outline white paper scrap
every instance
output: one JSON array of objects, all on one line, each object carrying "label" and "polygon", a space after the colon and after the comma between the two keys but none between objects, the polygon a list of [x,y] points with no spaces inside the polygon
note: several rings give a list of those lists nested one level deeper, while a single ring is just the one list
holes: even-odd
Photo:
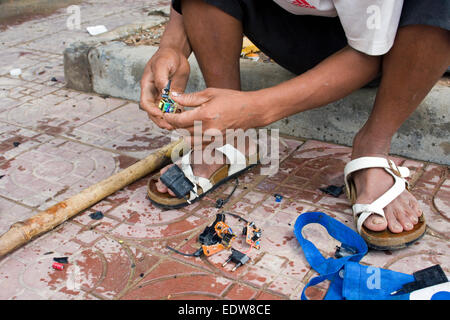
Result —
[{"label": "white paper scrap", "polygon": [[100,34],[104,33],[108,31],[106,27],[103,25],[99,25],[95,26],[91,26],[86,28],[90,35],[94,36]]},{"label": "white paper scrap", "polygon": [[13,76],[19,76],[22,72],[23,71],[19,68],[14,69],[10,70],[10,75]]}]

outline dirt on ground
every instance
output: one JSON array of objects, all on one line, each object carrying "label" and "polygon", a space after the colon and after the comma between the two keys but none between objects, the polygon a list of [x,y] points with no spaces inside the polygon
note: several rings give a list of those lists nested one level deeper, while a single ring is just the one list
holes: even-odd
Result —
[{"label": "dirt on ground", "polygon": [[[161,38],[164,32],[167,22],[158,25],[151,28],[138,30],[137,32],[122,38],[121,38],[116,41],[121,41],[126,44],[130,46],[138,46],[142,45],[155,46],[159,46]],[[261,62],[274,62],[264,53],[260,51],[249,56],[242,56],[243,58]]]},{"label": "dirt on ground", "polygon": [[118,41],[121,41],[130,46],[138,46],[142,45],[155,46],[159,46],[161,38],[164,32],[167,23],[163,23],[156,26],[146,29],[140,29],[135,33],[125,37],[119,39]]}]

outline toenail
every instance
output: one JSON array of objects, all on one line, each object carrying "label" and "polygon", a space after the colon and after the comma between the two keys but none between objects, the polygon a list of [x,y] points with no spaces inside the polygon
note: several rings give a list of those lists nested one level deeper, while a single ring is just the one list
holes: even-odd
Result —
[{"label": "toenail", "polygon": [[405,226],[407,227],[405,228],[411,228],[414,226],[412,224],[408,223],[407,222]]},{"label": "toenail", "polygon": [[384,223],[384,220],[381,218],[375,218],[373,221],[374,224],[379,225]]}]

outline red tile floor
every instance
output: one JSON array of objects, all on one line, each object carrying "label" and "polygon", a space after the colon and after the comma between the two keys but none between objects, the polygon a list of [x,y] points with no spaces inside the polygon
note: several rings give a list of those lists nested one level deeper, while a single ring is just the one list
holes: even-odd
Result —
[{"label": "red tile floor", "polygon": [[[209,257],[184,257],[165,248],[169,246],[190,254],[199,248],[198,237],[205,227],[213,222],[217,212],[213,200],[226,197],[235,186],[232,181],[216,190],[206,199],[182,209],[165,211],[154,207],[146,198],[146,177],[117,192],[96,205],[5,257],[0,263],[0,299],[246,299],[299,299],[302,289],[310,278],[316,274],[309,266],[293,233],[293,226],[297,217],[307,211],[322,211],[354,229],[350,205],[344,195],[337,198],[323,193],[319,188],[332,184],[339,185],[343,183],[343,169],[349,158],[350,148],[311,140],[305,142],[283,136],[279,172],[272,176],[260,175],[260,167],[255,167],[239,178],[239,186],[223,210],[242,216],[262,228],[261,250],[251,249],[248,254],[252,261],[232,272],[233,263],[221,267],[231,252],[223,251]],[[436,264],[441,264],[446,273],[450,272],[449,226],[450,186],[447,167],[415,161],[395,158],[396,163],[408,166],[413,173],[410,179],[414,194],[419,199],[428,224],[428,231],[423,238],[408,248],[391,252],[371,251],[363,258],[362,263],[408,273]],[[306,228],[305,233],[325,255],[332,255],[337,244],[319,225]],[[52,269],[52,257],[69,256],[69,262],[62,271]],[[249,247],[238,231],[233,247],[246,252]],[[244,222],[227,215],[226,222],[235,230],[241,230]],[[308,292],[310,298],[322,298],[326,287],[321,286]],[[88,216],[94,211],[103,211],[104,217],[99,223]],[[275,193],[283,195],[282,202],[275,202]],[[17,204],[10,209],[16,210]]]},{"label": "red tile floor", "polygon": [[[215,219],[214,199],[227,197],[233,187],[233,182],[228,183],[200,202],[180,210],[163,211],[152,206],[146,198],[146,177],[117,192],[91,208],[0,259],[0,299],[286,299],[299,299],[303,287],[315,273],[309,266],[293,233],[293,226],[297,216],[307,211],[320,210],[353,228],[353,221],[350,205],[343,194],[338,198],[323,194],[318,188],[333,184],[342,184],[344,164],[349,160],[349,148],[317,141],[304,141],[284,136],[280,145],[280,169],[272,176],[262,176],[258,166],[240,177],[240,185],[224,209],[256,223],[262,230],[261,250],[252,249],[248,254],[252,260],[232,273],[233,263],[221,267],[230,254],[224,251],[207,258],[184,257],[167,249],[169,245],[183,252],[193,252],[199,247],[198,236]],[[148,12],[170,4],[169,0],[99,1],[80,2],[82,29],[67,30],[66,23],[69,14],[64,9],[45,17],[38,17],[3,30],[0,34],[0,233],[7,232],[10,225],[33,215],[114,174],[169,142],[168,133],[157,129],[134,102],[73,91],[65,88],[62,49],[73,41],[91,39],[84,27],[103,23],[111,30],[120,25],[148,19]],[[398,158],[398,162],[412,169],[411,183],[428,222],[428,230],[425,236],[409,248],[392,252],[369,251],[361,263],[408,273],[438,263],[450,275],[450,181],[448,177],[448,167]],[[336,243],[319,227],[311,226],[304,231],[326,256],[333,253]],[[52,258],[66,256],[69,262],[62,271],[52,269]],[[227,222],[236,230],[240,230],[244,224],[234,217],[227,217]],[[100,210],[106,215],[100,222],[92,220],[88,214]],[[233,244],[236,249],[249,251],[240,235]],[[325,290],[323,286],[308,293],[310,297],[321,298]],[[14,68],[22,68],[22,74],[16,78],[8,72]],[[282,202],[275,202],[275,193],[284,195]]]}]

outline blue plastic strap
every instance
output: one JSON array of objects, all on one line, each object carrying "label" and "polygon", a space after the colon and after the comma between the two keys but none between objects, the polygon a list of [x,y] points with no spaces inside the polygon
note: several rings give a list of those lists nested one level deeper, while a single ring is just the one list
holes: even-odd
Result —
[{"label": "blue plastic strap", "polygon": [[[320,276],[312,279],[304,289],[302,295],[302,299],[306,299],[305,292],[306,288],[317,284],[325,280],[330,280],[331,284],[325,299],[342,299],[342,279],[339,275],[339,272],[348,261],[359,262],[368,250],[367,245],[360,235],[353,230],[322,212],[306,212],[299,216],[296,221],[294,228],[294,233],[302,248],[306,259],[312,268],[320,274]],[[331,258],[325,259],[312,242],[304,238],[302,234],[303,227],[311,223],[317,223],[325,227],[329,234],[334,238],[342,243],[342,246],[352,248],[356,254],[343,257],[338,259]]]}]

